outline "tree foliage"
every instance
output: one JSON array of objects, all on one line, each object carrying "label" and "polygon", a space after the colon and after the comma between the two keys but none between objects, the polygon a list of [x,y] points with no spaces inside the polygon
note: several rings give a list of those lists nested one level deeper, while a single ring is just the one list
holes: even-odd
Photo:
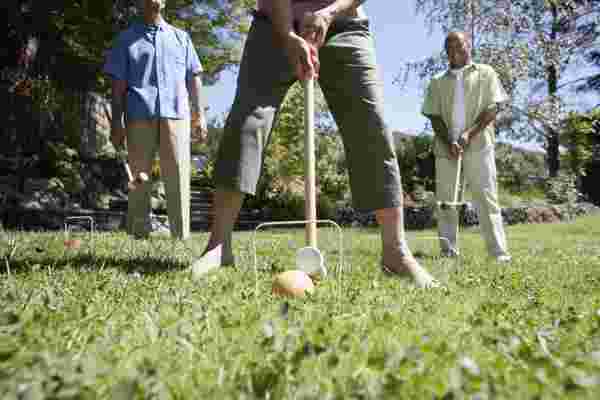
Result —
[{"label": "tree foliage", "polygon": [[[107,93],[108,81],[102,72],[105,55],[118,34],[140,15],[137,0],[47,0],[43,1],[23,0],[7,0],[0,4],[0,21],[5,30],[0,49],[0,85],[3,113],[0,153],[16,156],[42,154],[48,140],[66,144],[68,149],[79,149],[80,139],[90,112],[88,95],[91,91]],[[205,82],[210,84],[218,80],[220,72],[238,63],[244,35],[248,28],[248,12],[255,0],[169,0],[164,14],[168,22],[189,32],[205,69]]]},{"label": "tree foliage", "polygon": [[[304,98],[303,87],[299,82],[291,87],[279,112],[277,120],[271,135],[265,158],[262,177],[259,190],[259,197],[270,197],[288,191],[300,193],[303,189],[304,163]],[[327,105],[320,90],[315,90],[315,111],[316,133],[315,142],[317,165],[317,185],[323,190],[327,187],[331,195],[341,195],[344,187],[343,178],[341,182],[335,183],[327,180],[339,181],[337,175],[342,174],[341,170],[343,165],[343,151],[339,137],[335,133],[332,118],[328,110]]]},{"label": "tree foliage", "polygon": [[578,176],[585,175],[586,169],[590,162],[591,162],[596,150],[596,158],[600,161],[600,154],[598,151],[600,144],[600,109],[585,114],[575,113],[571,113],[566,121],[564,130],[561,139],[562,143],[568,150],[564,156],[572,173]]},{"label": "tree foliage", "polygon": [[402,184],[404,192],[413,192],[416,188],[420,186],[424,189],[430,191],[434,191],[435,173],[435,160],[433,154],[433,136],[423,133],[415,137],[407,137],[400,139],[396,145],[396,150],[400,172],[402,179]]},{"label": "tree foliage", "polygon": [[536,187],[546,175],[545,169],[544,156],[542,153],[516,149],[509,144],[503,143],[497,143],[495,155],[498,177],[498,181],[502,187],[515,194],[526,192]]},{"label": "tree foliage", "polygon": [[[138,13],[135,0],[99,0],[51,1],[7,0],[2,4],[5,30],[2,57],[3,65],[26,70],[31,76],[48,75],[59,86],[88,88],[102,82],[101,69],[106,51],[118,33],[125,28]],[[214,80],[220,71],[238,62],[240,43],[247,28],[246,13],[253,1],[247,0],[222,1],[212,0],[197,1],[187,0],[172,0],[167,2],[165,16],[168,22],[187,30],[190,34],[206,68],[208,77]],[[36,51],[28,56],[23,50],[34,41]]]}]

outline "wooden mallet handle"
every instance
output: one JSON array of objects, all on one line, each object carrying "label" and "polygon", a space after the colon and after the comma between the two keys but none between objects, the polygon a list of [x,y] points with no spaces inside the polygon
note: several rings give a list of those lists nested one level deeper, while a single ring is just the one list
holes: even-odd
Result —
[{"label": "wooden mallet handle", "polygon": [[[304,117],[305,137],[305,220],[316,221],[317,217],[316,208],[316,183],[315,160],[315,143],[314,120],[314,79],[310,78],[304,82],[305,118]],[[306,246],[317,247],[317,235],[316,222],[310,222],[306,224]]]}]

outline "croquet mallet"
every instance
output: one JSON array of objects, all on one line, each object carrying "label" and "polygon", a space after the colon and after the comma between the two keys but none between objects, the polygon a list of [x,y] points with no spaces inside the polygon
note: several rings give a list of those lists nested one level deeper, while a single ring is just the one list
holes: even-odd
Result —
[{"label": "croquet mallet", "polygon": [[456,179],[455,177],[454,193],[453,202],[443,201],[438,201],[437,203],[438,207],[442,210],[447,210],[454,207],[454,208],[458,209],[458,207],[463,207],[467,204],[462,200],[462,195],[461,197],[461,201],[459,201],[460,181],[462,169],[462,154],[459,154],[457,160]]},{"label": "croquet mallet", "polygon": [[145,172],[141,172],[137,174],[135,178],[134,177],[131,170],[128,162],[126,158],[123,158],[122,160],[128,179],[128,186],[129,190],[134,190],[137,186],[149,181],[149,177]]}]

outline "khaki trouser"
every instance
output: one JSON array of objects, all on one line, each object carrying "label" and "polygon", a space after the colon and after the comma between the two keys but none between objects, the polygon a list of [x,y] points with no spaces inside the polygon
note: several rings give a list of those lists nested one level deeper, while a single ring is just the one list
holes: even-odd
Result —
[{"label": "khaki trouser", "polygon": [[[508,254],[508,250],[497,193],[497,179],[494,148],[490,146],[482,151],[468,151],[464,153],[462,166],[465,182],[470,188],[478,215],[481,232],[486,244],[489,255],[496,257]],[[453,201],[457,164],[457,160],[441,157],[436,157],[436,196],[438,201]],[[459,217],[456,208],[451,208],[447,210],[438,210],[438,224],[439,236],[447,240],[439,240],[443,253],[451,252],[458,249],[458,235]]]},{"label": "khaki trouser", "polygon": [[[167,199],[167,207],[171,236],[180,239],[187,239],[190,234],[190,120],[160,119],[128,122],[127,133],[127,142],[130,167],[134,176],[141,172],[145,172],[150,176],[155,153],[159,150],[161,172],[161,176],[165,183]],[[152,183],[148,183],[139,185],[129,193],[127,230],[131,234],[138,237],[145,237],[150,233],[151,195]]]}]

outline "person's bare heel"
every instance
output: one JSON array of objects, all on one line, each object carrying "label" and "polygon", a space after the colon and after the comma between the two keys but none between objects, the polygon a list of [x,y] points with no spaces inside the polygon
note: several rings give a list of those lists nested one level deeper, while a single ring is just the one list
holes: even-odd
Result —
[{"label": "person's bare heel", "polygon": [[391,275],[406,278],[411,278],[417,287],[424,288],[436,288],[441,286],[439,282],[424,268],[419,263],[412,255],[396,255],[394,262],[386,262],[382,260],[382,270]]}]

